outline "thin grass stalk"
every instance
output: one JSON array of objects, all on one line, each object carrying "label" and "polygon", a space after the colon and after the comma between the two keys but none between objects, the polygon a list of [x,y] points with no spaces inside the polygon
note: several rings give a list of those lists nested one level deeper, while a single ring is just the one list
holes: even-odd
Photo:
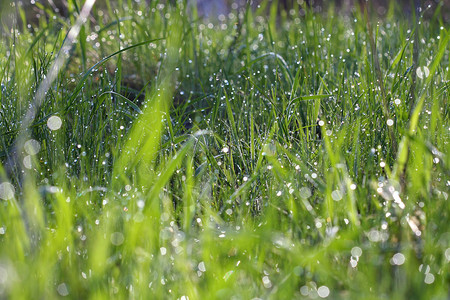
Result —
[{"label": "thin grass stalk", "polygon": [[[382,100],[382,106],[383,114],[386,120],[391,119],[388,106],[388,101],[386,93],[382,74],[380,64],[378,59],[376,43],[373,36],[373,31],[370,20],[368,14],[368,10],[367,5],[364,5],[364,16],[366,23],[368,35],[372,53],[372,59],[375,71],[381,92]],[[397,147],[398,147],[394,132],[391,126],[387,126],[390,142],[390,147],[392,155],[395,155],[397,151]]]},{"label": "thin grass stalk", "polygon": [[[420,10],[420,0],[414,0],[415,8],[415,29],[414,33],[413,56],[413,61],[411,79],[411,84],[410,89],[408,95],[408,102],[409,118],[411,118],[415,107],[414,105],[416,101],[416,93],[417,75],[416,71],[418,67],[419,57],[419,32]],[[409,144],[408,144],[406,156],[406,160],[403,168],[400,173],[399,178],[403,192],[407,188],[406,176],[408,161],[410,153]]]}]

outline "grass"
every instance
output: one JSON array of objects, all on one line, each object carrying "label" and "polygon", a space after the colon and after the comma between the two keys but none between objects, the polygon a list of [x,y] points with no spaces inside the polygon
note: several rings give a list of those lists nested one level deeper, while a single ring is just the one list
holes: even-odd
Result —
[{"label": "grass", "polygon": [[[198,17],[196,10],[179,1],[177,9],[162,2],[106,1],[94,4],[89,19],[76,21],[82,8],[81,1],[69,0],[66,19],[49,10],[34,26],[4,25],[0,46],[0,182],[0,298],[20,299],[57,297],[104,299],[114,298],[235,299],[282,299],[327,297],[333,299],[447,299],[449,292],[450,245],[448,191],[449,175],[449,28],[440,17],[439,4],[429,18],[402,18],[393,1],[385,17],[359,13],[358,8],[346,15],[333,13],[333,4],[321,15],[304,6],[295,6],[289,14],[264,0],[259,9],[237,9],[220,21],[210,23]],[[16,10],[27,25],[25,10]]]}]

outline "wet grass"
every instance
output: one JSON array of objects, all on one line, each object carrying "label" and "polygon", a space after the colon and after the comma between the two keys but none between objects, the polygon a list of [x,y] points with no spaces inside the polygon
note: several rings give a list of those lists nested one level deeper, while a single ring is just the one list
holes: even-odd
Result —
[{"label": "wet grass", "polygon": [[300,5],[287,14],[266,2],[254,11],[242,8],[211,23],[198,18],[195,10],[172,7],[156,1],[96,3],[89,17],[70,35],[82,8],[80,1],[69,1],[66,19],[50,11],[30,28],[5,24],[0,45],[0,177],[0,298],[22,299],[59,297],[105,299],[113,298],[244,299],[282,299],[327,297],[333,299],[447,299],[449,292],[450,243],[448,194],[449,174],[449,26],[440,21],[439,4],[433,17],[402,19],[399,7],[391,6],[383,20],[356,10],[348,14],[315,13]]}]

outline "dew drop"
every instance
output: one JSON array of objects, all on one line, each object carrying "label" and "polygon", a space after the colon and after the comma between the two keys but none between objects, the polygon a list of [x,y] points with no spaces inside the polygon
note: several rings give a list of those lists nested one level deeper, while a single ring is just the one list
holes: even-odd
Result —
[{"label": "dew drop", "polygon": [[435,280],[435,276],[433,274],[429,273],[428,272],[425,276],[424,282],[427,284],[432,284]]},{"label": "dew drop", "polygon": [[420,67],[416,69],[416,73],[417,77],[419,77],[421,79],[427,78],[428,77],[430,72],[429,73],[429,69],[425,66],[421,67]]},{"label": "dew drop", "polygon": [[24,157],[23,162],[25,168],[30,169],[32,168],[32,160],[31,155],[28,155]]},{"label": "dew drop", "polygon": [[342,198],[343,196],[341,191],[339,190],[334,190],[333,192],[332,190],[331,196],[334,201],[338,201],[342,200]]},{"label": "dew drop", "polygon": [[64,296],[68,296],[69,294],[69,292],[66,284],[64,283],[62,283],[58,285],[57,290],[59,294],[60,295],[64,297]]},{"label": "dew drop", "polygon": [[124,235],[120,232],[114,232],[113,234],[112,232],[110,239],[112,244],[116,246],[117,246],[121,245],[124,241]]},{"label": "dew drop", "polygon": [[47,121],[47,125],[50,130],[55,131],[61,128],[62,122],[60,117],[56,116],[51,116]]},{"label": "dew drop", "polygon": [[4,200],[9,200],[13,198],[15,193],[15,189],[13,185],[11,183],[7,182],[4,182],[0,184],[0,198]]},{"label": "dew drop", "polygon": [[311,196],[311,192],[309,188],[306,187],[302,187],[299,191],[301,197],[305,199],[309,198]]},{"label": "dew drop", "polygon": [[448,263],[450,260],[450,248],[447,248],[445,252],[445,257]]},{"label": "dew drop", "polygon": [[207,272],[206,271],[205,263],[203,261],[199,263],[198,266],[199,271],[203,272]]},{"label": "dew drop", "polygon": [[40,150],[40,144],[37,140],[31,139],[24,143],[24,149],[26,153],[30,155],[34,155],[38,153]]},{"label": "dew drop", "polygon": [[406,260],[405,257],[402,253],[398,253],[394,254],[394,255],[390,261],[392,265],[400,265],[404,264],[405,260]]},{"label": "dew drop", "polygon": [[326,286],[322,286],[317,289],[317,294],[318,292],[319,297],[324,298],[328,297],[330,293],[330,291],[328,287]]},{"label": "dew drop", "polygon": [[309,290],[308,286],[302,286],[300,289],[300,293],[304,296],[308,296],[309,292]]},{"label": "dew drop", "polygon": [[264,287],[267,288],[271,288],[272,286],[272,284],[268,276],[264,276],[262,279]]},{"label": "dew drop", "polygon": [[355,257],[360,257],[362,254],[362,249],[359,247],[353,247],[351,250],[351,255]]}]

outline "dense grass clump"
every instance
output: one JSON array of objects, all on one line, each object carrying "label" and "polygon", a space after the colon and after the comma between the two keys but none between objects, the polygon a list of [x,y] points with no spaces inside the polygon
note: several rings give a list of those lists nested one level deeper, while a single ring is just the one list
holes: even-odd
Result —
[{"label": "dense grass clump", "polygon": [[240,7],[211,21],[198,17],[196,9],[185,1],[170,5],[162,1],[101,1],[89,9],[90,2],[69,0],[63,16],[36,2],[34,9],[44,16],[33,21],[22,7],[10,7],[17,19],[4,18],[0,48],[0,298],[22,299],[59,297],[105,299],[115,298],[234,299],[352,298],[359,299],[446,299],[449,294],[450,239],[448,194],[450,182],[449,155],[449,27],[440,16],[441,3],[428,9],[427,19],[421,10],[405,19],[393,1],[383,19],[372,14],[370,6],[336,14],[332,4],[319,14],[302,3],[286,13],[267,0],[257,7]]}]

